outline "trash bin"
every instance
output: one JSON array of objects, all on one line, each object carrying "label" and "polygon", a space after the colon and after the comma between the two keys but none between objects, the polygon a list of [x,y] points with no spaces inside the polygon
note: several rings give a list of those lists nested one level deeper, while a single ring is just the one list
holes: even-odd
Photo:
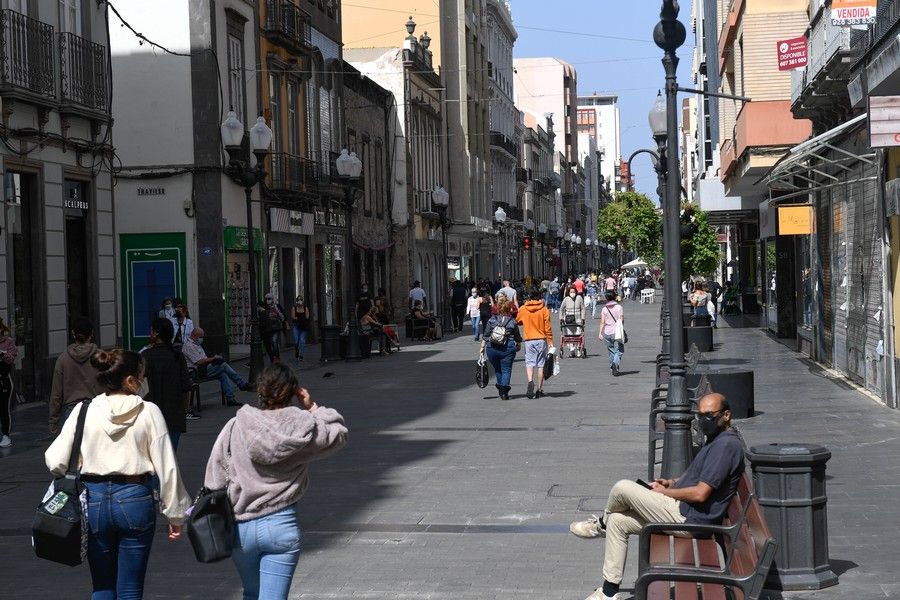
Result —
[{"label": "trash bin", "polygon": [[325,325],[321,327],[322,333],[322,348],[320,361],[325,362],[340,360],[340,349],[339,345],[340,331],[340,327],[335,325]]},{"label": "trash bin", "polygon": [[838,580],[829,563],[827,530],[825,466],[832,453],[821,445],[801,443],[772,443],[752,447],[747,455],[751,463],[755,494],[763,510],[772,535],[779,542],[775,558],[766,583],[767,588],[781,590],[811,590],[824,588],[837,584]]}]

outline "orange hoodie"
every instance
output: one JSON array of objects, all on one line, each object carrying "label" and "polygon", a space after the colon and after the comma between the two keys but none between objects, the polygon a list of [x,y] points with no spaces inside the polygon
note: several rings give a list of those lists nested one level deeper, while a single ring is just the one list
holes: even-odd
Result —
[{"label": "orange hoodie", "polygon": [[517,320],[519,324],[523,325],[523,340],[527,341],[531,340],[546,339],[548,345],[552,346],[553,342],[553,336],[550,319],[550,314],[541,300],[530,300],[520,307],[517,316]]}]

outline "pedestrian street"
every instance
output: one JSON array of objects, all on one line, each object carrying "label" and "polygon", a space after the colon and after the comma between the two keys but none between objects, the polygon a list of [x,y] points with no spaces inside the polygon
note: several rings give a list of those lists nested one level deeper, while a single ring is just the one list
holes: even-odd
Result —
[{"label": "pedestrian street", "polygon": [[[629,338],[620,378],[612,378],[596,337],[596,321],[588,325],[588,359],[564,359],[560,375],[546,383],[544,399],[527,400],[521,356],[514,367],[511,400],[500,402],[492,385],[481,391],[473,383],[478,345],[467,332],[430,344],[409,343],[397,354],[358,363],[307,364],[299,374],[317,402],[338,408],[347,418],[351,441],[340,454],[312,466],[310,489],[300,503],[304,541],[291,599],[582,599],[599,584],[604,540],[581,540],[568,533],[568,522],[602,511],[609,487],[618,479],[641,477],[645,474],[648,395],[653,383],[653,359],[658,349],[658,306],[625,302]],[[893,458],[900,435],[900,417],[832,378],[753,327],[731,330],[724,322],[716,334],[717,350],[708,356],[714,363],[751,365],[756,371],[756,417],[736,422],[749,445],[771,441],[812,441],[827,446],[834,454],[828,465],[829,538],[832,567],[840,577],[840,585],[814,593],[791,592],[771,598],[879,598],[900,595],[900,581],[895,562],[900,543],[884,523],[897,521],[896,503],[890,500],[900,474]],[[15,418],[33,439],[15,445],[3,459],[0,477],[0,579],[21,599],[83,598],[91,588],[88,568],[71,569],[35,558],[30,547],[30,519],[48,480],[43,463],[44,406],[22,408]],[[230,561],[208,565],[196,563],[186,539],[169,543],[160,518],[147,577],[146,598],[240,598],[240,582]],[[222,407],[208,385],[201,420],[191,422],[177,453],[190,494],[197,491],[213,439],[235,409]],[[636,575],[636,540],[632,541],[623,587],[626,598]],[[239,401],[252,402],[250,394],[240,393]]]}]

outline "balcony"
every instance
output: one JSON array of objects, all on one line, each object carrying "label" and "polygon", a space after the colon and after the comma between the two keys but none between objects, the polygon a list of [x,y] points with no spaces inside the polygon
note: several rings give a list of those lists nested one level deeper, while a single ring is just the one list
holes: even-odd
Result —
[{"label": "balcony", "polygon": [[60,88],[61,112],[69,112],[108,113],[106,47],[73,34],[64,32],[59,34],[60,70]]},{"label": "balcony", "polygon": [[299,156],[287,153],[272,153],[271,158],[271,170],[269,188],[274,192],[293,194],[314,191],[317,183],[317,164],[312,160]]},{"label": "balcony", "polygon": [[311,48],[310,17],[295,4],[288,0],[266,0],[266,16],[263,28],[265,35],[273,42],[294,51],[303,51]]},{"label": "balcony", "polygon": [[47,106],[56,105],[54,30],[52,26],[31,18],[9,9],[0,10],[0,93],[38,103]]},{"label": "balcony", "polygon": [[494,131],[490,131],[490,145],[493,147],[500,148],[513,158],[517,158],[517,151],[515,143],[500,132]]},{"label": "balcony", "polygon": [[523,168],[518,166],[515,171],[516,182],[521,183],[528,183],[532,178],[530,169]]}]

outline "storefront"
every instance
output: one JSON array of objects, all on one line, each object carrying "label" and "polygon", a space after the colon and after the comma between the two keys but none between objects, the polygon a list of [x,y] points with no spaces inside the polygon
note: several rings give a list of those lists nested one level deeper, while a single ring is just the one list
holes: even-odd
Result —
[{"label": "storefront", "polygon": [[[234,346],[249,346],[251,338],[251,321],[249,258],[247,228],[239,226],[226,226],[223,231],[223,243],[225,250],[225,297],[227,342],[231,348],[231,352],[240,354],[240,350]],[[258,290],[260,297],[264,289],[263,235],[259,229],[253,229],[253,248],[256,254]]]},{"label": "storefront", "polygon": [[314,291],[310,300],[313,321],[315,325],[343,325],[347,318],[344,290],[345,286],[346,226],[346,215],[341,209],[317,209],[314,215],[315,226],[313,240],[313,255]]},{"label": "storefront", "polygon": [[267,256],[266,289],[273,294],[286,311],[290,311],[298,295],[308,304],[309,280],[309,259],[310,255],[309,242],[314,233],[314,214],[278,208],[269,208],[269,230],[267,238],[268,252]]}]

